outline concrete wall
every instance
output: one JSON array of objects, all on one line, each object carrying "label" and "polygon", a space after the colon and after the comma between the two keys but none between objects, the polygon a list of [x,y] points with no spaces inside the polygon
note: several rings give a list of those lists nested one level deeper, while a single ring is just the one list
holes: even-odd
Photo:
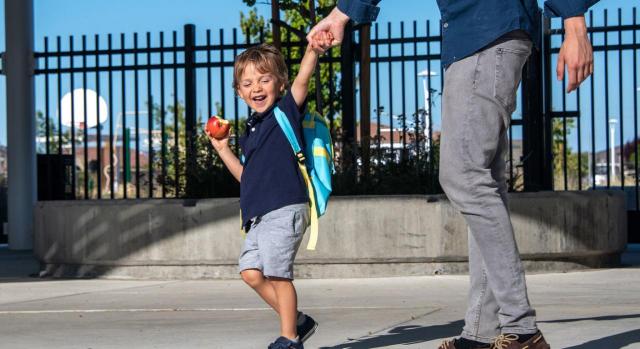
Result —
[{"label": "concrete wall", "polygon": [[[156,200],[39,202],[36,209],[35,230],[35,250],[47,273],[54,276],[162,278],[220,278],[237,277],[236,263],[241,244],[238,198],[197,200]],[[466,224],[444,196],[367,196],[363,197],[333,197],[325,216],[320,219],[320,237],[316,251],[300,250],[296,262],[296,277],[363,277],[466,272],[467,240]],[[626,244],[626,216],[624,196],[616,191],[587,191],[583,192],[548,192],[511,194],[512,218],[520,250],[528,270],[562,270],[616,265]]]}]

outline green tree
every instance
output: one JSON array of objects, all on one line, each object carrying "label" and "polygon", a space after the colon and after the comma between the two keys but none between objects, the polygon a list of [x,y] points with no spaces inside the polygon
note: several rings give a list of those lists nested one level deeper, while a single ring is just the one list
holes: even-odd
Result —
[{"label": "green tree", "polygon": [[[296,64],[290,64],[289,78],[292,82],[299,69],[299,63],[306,49],[306,44],[304,36],[313,26],[309,16],[309,1],[280,0],[279,5],[284,13],[283,21],[289,26],[281,26],[280,39],[283,44],[281,50],[286,59],[290,59]],[[335,96],[340,96],[339,74],[340,70],[339,64],[320,62],[320,69],[321,101],[322,107],[321,114],[325,116],[329,115],[332,106],[334,111],[341,111],[341,100]],[[246,13],[240,12],[240,23],[243,33],[250,38],[252,42],[257,42],[262,39],[268,43],[273,43],[272,27],[270,21],[259,15],[255,7],[256,0],[242,0],[247,6],[252,7]],[[336,0],[316,0],[316,21],[322,20],[336,5]],[[316,80],[312,77],[308,95],[308,110],[316,110]],[[326,54],[336,58],[339,54],[339,47],[334,47]],[[334,128],[339,129],[340,116],[334,118]],[[334,95],[331,99],[330,90],[331,83],[334,88]],[[288,45],[289,39],[293,45]],[[333,68],[333,75],[329,74]]]},{"label": "green tree", "polygon": [[[42,111],[38,110],[36,113],[36,137],[37,141],[36,148],[37,153],[43,154],[47,152],[46,145],[46,137],[47,119]],[[59,135],[58,131],[59,129],[57,121],[49,119],[49,153],[54,154],[58,154],[58,143]],[[70,132],[62,132],[62,145],[70,143]]]},{"label": "green tree", "polygon": [[[438,145],[435,141],[431,148],[434,155],[431,164],[427,156],[409,158],[398,163],[396,154],[384,153],[370,165],[369,173],[365,173],[355,164],[348,168],[337,164],[338,173],[334,176],[334,193],[342,195],[353,194],[393,194],[432,193],[441,191],[437,179]],[[301,58],[305,49],[304,34],[310,30],[313,24],[309,15],[309,1],[280,0],[279,5],[285,15],[283,19],[291,28],[282,25],[280,39],[283,44],[281,50],[286,57],[297,63]],[[339,113],[334,116],[334,142],[342,145],[342,131],[341,126],[342,116],[340,95],[340,64],[320,63],[320,81],[322,109],[321,114],[328,116],[331,108]],[[252,42],[263,40],[270,43],[274,41],[271,23],[263,17],[259,16],[255,8],[251,8],[246,13],[241,12],[241,27],[245,35],[249,36]],[[317,21],[326,16],[335,6],[336,0],[318,0],[316,3]],[[308,106],[310,110],[316,110],[316,81],[314,77],[310,83]],[[291,79],[296,76],[300,64],[292,64],[289,74]],[[340,154],[347,150],[336,147],[336,162],[342,162]],[[338,57],[340,48],[336,47],[328,54],[332,57]],[[256,0],[242,0],[250,7],[256,4]],[[334,87],[333,99],[330,93],[330,86]],[[371,154],[375,154],[375,147],[373,143]],[[417,141],[412,138],[408,144]],[[289,39],[294,45],[288,45]],[[423,145],[424,139],[419,140]],[[358,148],[351,150],[357,152]],[[354,174],[358,177],[355,181]]]},{"label": "green tree", "polygon": [[[186,192],[186,122],[184,105],[179,102],[177,106],[169,105],[165,111],[165,145],[166,149],[165,168],[165,174],[162,173],[162,158],[158,153],[154,158],[154,168],[159,184],[164,184],[167,189],[167,197],[183,197]],[[199,198],[218,197],[239,196],[239,185],[215,153],[206,135],[203,131],[205,123],[199,116],[196,128],[196,167],[194,177],[195,181],[194,186]],[[153,108],[154,112],[154,121],[156,125],[160,125],[162,116],[160,107],[156,104]],[[240,118],[237,127],[234,125],[234,134],[242,134],[246,118]],[[215,102],[216,115],[224,116],[220,103]],[[234,137],[231,138],[231,149],[236,150]],[[176,118],[178,127],[174,127]]]},{"label": "green tree", "polygon": [[[625,154],[629,154],[628,155],[626,159],[627,163],[635,163],[635,159],[637,155],[640,163],[640,140],[636,140],[634,143],[634,141],[630,142],[631,143],[624,146]],[[635,148],[634,146],[633,142],[634,144],[635,142]],[[626,149],[629,148],[629,150]]]},{"label": "green tree", "polygon": [[[553,143],[552,147],[553,153],[554,188],[566,190],[577,190],[579,187],[578,183],[582,180],[582,186],[585,187],[589,171],[589,161],[587,153],[579,154],[575,152],[567,143],[576,124],[575,119],[568,118],[566,121],[566,137],[564,132],[565,128],[562,119],[553,119],[552,128],[552,135]],[[565,171],[565,161],[566,165],[567,184],[566,187],[564,181]],[[578,162],[580,156],[580,168],[579,170]]]}]

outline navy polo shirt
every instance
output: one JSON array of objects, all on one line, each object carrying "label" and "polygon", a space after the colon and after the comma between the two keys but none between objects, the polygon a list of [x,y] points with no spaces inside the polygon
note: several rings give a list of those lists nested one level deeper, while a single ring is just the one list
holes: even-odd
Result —
[{"label": "navy polo shirt", "polygon": [[248,121],[245,134],[238,139],[244,158],[244,166],[240,183],[240,204],[242,212],[243,226],[251,219],[288,205],[309,202],[307,189],[292,148],[283,131],[277,122],[273,110],[277,104],[287,117],[301,145],[303,145],[302,124],[304,104],[300,109],[296,104],[291,92],[287,91],[286,95],[279,99],[276,103],[263,113],[254,113]]}]

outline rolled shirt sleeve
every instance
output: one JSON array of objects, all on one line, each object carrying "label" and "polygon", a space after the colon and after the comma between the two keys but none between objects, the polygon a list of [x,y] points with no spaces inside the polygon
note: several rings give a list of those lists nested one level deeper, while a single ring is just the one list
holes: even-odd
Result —
[{"label": "rolled shirt sleeve", "polygon": [[375,21],[378,15],[380,9],[376,6],[381,0],[339,0],[337,6],[339,10],[345,14],[352,20],[357,23],[367,23]]},{"label": "rolled shirt sleeve", "polygon": [[582,15],[587,12],[590,7],[600,0],[546,0],[545,3],[545,15],[549,17],[555,17],[568,18],[577,16]]}]

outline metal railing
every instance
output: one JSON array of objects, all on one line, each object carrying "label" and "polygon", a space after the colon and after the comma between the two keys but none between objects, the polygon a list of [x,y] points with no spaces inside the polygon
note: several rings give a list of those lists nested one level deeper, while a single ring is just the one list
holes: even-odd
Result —
[{"label": "metal railing", "polygon": [[[201,160],[213,161],[211,149],[202,142],[201,126],[208,116],[217,114],[233,121],[235,130],[243,130],[243,121],[251,111],[241,108],[238,98],[231,87],[234,57],[243,50],[265,40],[262,34],[257,43],[246,36],[240,42],[237,30],[232,29],[230,42],[224,42],[229,32],[220,29],[218,42],[214,44],[211,30],[206,30],[205,43],[196,43],[196,31],[194,25],[186,25],[182,37],[174,30],[168,41],[163,32],[153,39],[149,32],[142,44],[137,33],[130,35],[121,34],[116,44],[112,35],[107,35],[105,44],[101,44],[99,35],[95,36],[92,44],[88,46],[86,36],[81,37],[81,47],[77,48],[77,38],[69,37],[65,48],[60,37],[55,39],[55,49],[51,49],[49,38],[44,38],[43,51],[34,54],[39,64],[36,71],[39,96],[36,108],[38,112],[39,153],[54,154],[72,154],[75,163],[72,180],[77,198],[92,199],[190,197],[200,196],[197,176]],[[280,44],[288,52],[286,61],[290,71],[299,63],[299,58],[292,57],[292,51],[302,44],[290,35]],[[322,64],[329,65],[329,81],[334,82],[338,69],[332,69],[339,60],[332,51],[322,59]],[[329,117],[333,129],[335,111],[334,105],[329,103]],[[100,115],[100,103],[106,104],[108,116]],[[336,89],[331,85],[329,100],[335,99]],[[220,175],[230,180],[222,182],[235,185],[224,170]],[[86,98],[89,90],[95,91],[98,98]],[[223,191],[221,195],[237,193],[236,189]],[[80,94],[70,93],[78,88],[82,89]],[[237,152],[237,132],[233,135]],[[83,110],[77,111],[79,105]]]},{"label": "metal railing", "polygon": [[[39,152],[50,154],[72,154],[77,166],[72,175],[77,198],[92,199],[223,196],[237,194],[237,185],[221,167],[206,167],[217,162],[199,128],[209,115],[219,114],[235,123],[236,136],[243,130],[243,120],[251,112],[243,107],[231,87],[234,56],[248,47],[264,41],[265,35],[252,39],[236,30],[214,32],[207,30],[201,42],[197,42],[195,26],[186,25],[182,36],[174,31],[170,36],[146,34],[144,41],[136,34],[102,38],[96,35],[90,45],[85,37],[69,37],[65,45],[60,37],[55,38],[55,50],[47,37],[42,50],[37,53],[37,109],[40,113]],[[619,187],[630,194],[630,210],[638,212],[638,150],[638,114],[638,65],[637,14],[634,8],[631,20],[624,20],[621,11],[612,25],[605,10],[601,26],[591,11],[587,17],[595,54],[595,73],[575,94],[562,93],[567,81],[553,82],[556,61],[563,31],[559,20],[545,31],[538,75],[531,61],[525,71],[522,94],[524,101],[514,114],[510,129],[509,182],[511,190],[539,189],[572,190]],[[352,169],[338,174],[349,179],[345,188],[360,188],[345,193],[387,193],[379,185],[406,172],[419,182],[407,184],[409,193],[438,192],[437,173],[440,116],[439,107],[443,73],[440,61],[440,36],[438,23],[425,22],[375,24],[370,28],[356,27],[362,35],[322,57],[324,93],[309,93],[316,106],[330,121],[342,162],[350,143],[355,153]],[[91,109],[100,114],[99,98],[78,115],[74,93],[70,95],[71,120],[63,120],[64,95],[77,88],[91,89],[105,98],[108,114],[102,126],[87,127],[104,116],[88,116]],[[295,73],[304,44],[294,31],[285,30],[281,44],[291,75]],[[615,139],[611,138],[610,120],[619,119],[614,128]],[[355,84],[356,77],[370,89]],[[538,86],[530,84],[536,78]]]}]

